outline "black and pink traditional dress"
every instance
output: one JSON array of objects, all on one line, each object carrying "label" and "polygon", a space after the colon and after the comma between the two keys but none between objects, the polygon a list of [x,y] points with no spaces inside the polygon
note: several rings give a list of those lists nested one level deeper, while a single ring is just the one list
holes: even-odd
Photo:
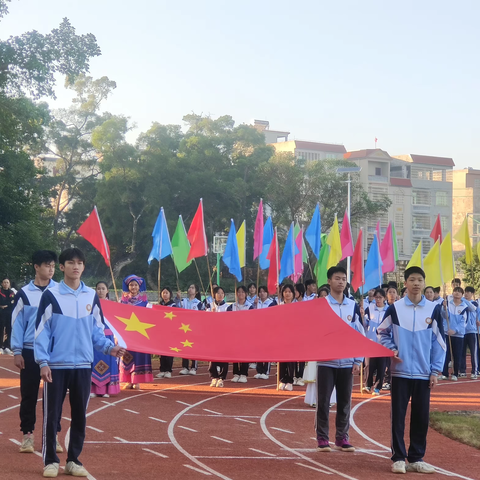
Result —
[{"label": "black and pink traditional dress", "polygon": [[[135,384],[153,381],[152,365],[151,360],[151,354],[129,351],[127,351],[120,361],[120,382],[126,382],[130,384]],[[121,303],[137,306],[147,307],[148,303],[148,299],[146,293],[146,284],[144,279],[135,275],[130,275],[123,280],[123,291]],[[134,296],[130,293],[128,286],[131,281],[136,281],[139,285],[140,289],[138,294]]]}]

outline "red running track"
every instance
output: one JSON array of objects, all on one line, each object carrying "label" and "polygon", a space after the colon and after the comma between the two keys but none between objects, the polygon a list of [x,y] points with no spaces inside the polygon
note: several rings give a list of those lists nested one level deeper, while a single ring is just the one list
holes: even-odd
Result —
[{"label": "red running track", "polygon": [[[210,388],[206,367],[202,366],[197,376],[179,376],[176,368],[172,378],[142,385],[142,391],[122,391],[117,397],[92,399],[89,405],[86,444],[81,459],[90,473],[89,480],[130,479],[186,479],[261,480],[299,479],[305,480],[332,479],[371,480],[396,477],[390,473],[389,426],[389,396],[372,397],[355,393],[352,412],[351,441],[358,449],[355,453],[332,452],[320,453],[315,450],[314,410],[303,403],[304,387],[295,387],[294,392],[276,392],[274,376],[268,381],[256,380],[250,377],[248,383],[240,385],[226,381],[223,389]],[[40,419],[36,432],[36,454],[20,454],[17,449],[20,438],[18,413],[19,379],[11,357],[0,355],[0,478],[11,480],[40,478],[42,473],[41,446],[41,401],[38,408]],[[432,480],[448,478],[470,480],[480,480],[480,451],[446,438],[431,430],[429,434],[426,460],[437,468],[437,473],[429,476]],[[479,410],[480,381],[443,382],[432,394],[432,410]],[[61,443],[68,444],[69,406],[67,401],[63,412]],[[60,455],[61,465],[65,465],[66,453]],[[330,425],[334,424],[334,406]]]}]

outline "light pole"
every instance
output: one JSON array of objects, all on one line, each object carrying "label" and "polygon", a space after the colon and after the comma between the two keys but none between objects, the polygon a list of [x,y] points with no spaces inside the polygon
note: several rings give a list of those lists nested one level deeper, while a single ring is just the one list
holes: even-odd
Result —
[{"label": "light pole", "polygon": [[[339,167],[335,170],[337,174],[347,174],[347,182],[346,180],[347,186],[347,214],[350,225],[351,225],[350,217],[351,211],[351,173],[359,173],[362,168],[360,167]],[[349,255],[347,258],[347,280],[350,284],[350,277],[351,276],[350,267],[351,259]],[[342,227],[343,229],[343,224]]]}]

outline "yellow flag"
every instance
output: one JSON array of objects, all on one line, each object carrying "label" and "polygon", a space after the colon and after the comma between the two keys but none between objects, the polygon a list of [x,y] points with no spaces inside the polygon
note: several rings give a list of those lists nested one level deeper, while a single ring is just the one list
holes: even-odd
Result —
[{"label": "yellow flag", "polygon": [[240,264],[240,268],[241,268],[245,267],[246,263],[245,259],[246,255],[245,256],[246,248],[246,236],[245,219],[239,228],[236,235],[239,255]]},{"label": "yellow flag", "polygon": [[407,269],[413,266],[417,266],[421,268],[423,268],[422,249],[422,242],[421,239],[415,251],[406,267],[406,269]]},{"label": "yellow flag", "polygon": [[423,263],[426,276],[426,286],[438,287],[442,285],[443,283],[441,268],[440,247],[440,242],[438,238],[434,245],[425,257]]},{"label": "yellow flag", "polygon": [[453,257],[453,252],[451,235],[450,231],[444,238],[440,248],[442,276],[443,278],[443,282],[446,283],[450,282],[456,275]]},{"label": "yellow flag", "polygon": [[335,216],[335,220],[330,232],[327,238],[327,243],[330,247],[330,252],[327,265],[327,269],[333,266],[337,266],[340,261],[342,257],[342,252],[340,235],[338,221],[337,216]]},{"label": "yellow flag", "polygon": [[465,259],[467,264],[470,265],[472,262],[472,247],[470,241],[469,231],[468,226],[468,217],[466,217],[460,228],[460,229],[454,237],[456,240],[465,245]]}]

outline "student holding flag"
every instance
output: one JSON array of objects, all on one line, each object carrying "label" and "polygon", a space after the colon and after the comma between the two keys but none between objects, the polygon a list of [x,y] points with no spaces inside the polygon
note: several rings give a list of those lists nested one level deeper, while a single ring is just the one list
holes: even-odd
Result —
[{"label": "student holding flag", "polygon": [[[279,365],[279,374],[280,380],[279,389],[282,390],[292,391],[293,389],[294,376],[295,372],[296,362],[281,362]],[[295,293],[293,285],[289,284],[284,284],[281,291],[281,296],[282,300],[281,305],[296,303],[295,297]]]},{"label": "student holding flag", "polygon": [[[156,378],[171,378],[173,369],[173,365],[174,357],[170,356],[162,355],[160,357],[160,367],[159,372],[156,376]],[[173,299],[173,293],[170,287],[163,287],[161,291],[161,296],[162,300],[159,302],[159,305],[173,308],[178,306]]]}]

